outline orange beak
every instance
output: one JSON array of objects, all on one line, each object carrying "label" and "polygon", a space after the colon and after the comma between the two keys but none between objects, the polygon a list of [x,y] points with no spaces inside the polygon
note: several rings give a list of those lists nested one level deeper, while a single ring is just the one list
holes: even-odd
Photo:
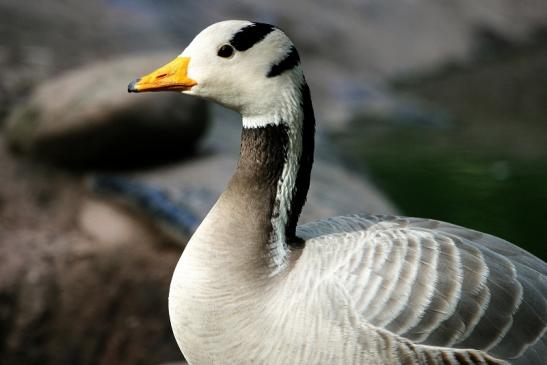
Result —
[{"label": "orange beak", "polygon": [[149,74],[133,81],[128,86],[128,92],[161,91],[181,91],[188,90],[198,83],[194,80],[190,79],[187,74],[188,69],[188,65],[190,61],[190,57],[177,57],[174,60]]}]

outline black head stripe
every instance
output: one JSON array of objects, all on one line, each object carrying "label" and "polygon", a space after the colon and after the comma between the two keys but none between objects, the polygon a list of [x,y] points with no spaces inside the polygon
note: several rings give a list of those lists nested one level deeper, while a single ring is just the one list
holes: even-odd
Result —
[{"label": "black head stripe", "polygon": [[243,28],[236,32],[230,41],[230,43],[235,49],[239,51],[243,51],[247,50],[256,44],[264,39],[266,35],[273,31],[275,28],[271,25],[263,23],[253,23]]},{"label": "black head stripe", "polygon": [[300,58],[298,52],[294,46],[291,47],[286,57],[276,64],[272,66],[267,75],[267,77],[274,77],[279,75],[286,71],[290,70],[297,66],[300,62]]}]

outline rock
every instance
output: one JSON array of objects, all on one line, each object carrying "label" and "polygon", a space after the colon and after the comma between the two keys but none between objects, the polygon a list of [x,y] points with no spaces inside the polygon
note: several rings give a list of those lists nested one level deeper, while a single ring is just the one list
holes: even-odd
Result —
[{"label": "rock", "polygon": [[[482,32],[486,30],[512,42],[526,43],[535,31],[544,27],[547,22],[547,2],[535,0],[487,0],[480,2],[473,0],[421,0],[407,1],[402,4],[400,0],[366,1],[305,0],[296,3],[292,0],[270,1],[245,0],[205,2],[186,2],[182,7],[179,1],[171,0],[159,2],[154,0],[81,2],[77,0],[66,0],[51,6],[36,6],[32,2],[25,4],[17,0],[2,0],[3,20],[0,24],[3,43],[0,47],[0,66],[2,70],[0,81],[0,117],[36,82],[66,67],[116,54],[168,47],[179,47],[177,55],[202,28],[211,24],[213,19],[251,19],[277,24],[287,32],[298,47],[313,94],[317,113],[332,126],[345,122],[337,112],[341,107],[337,89],[345,89],[349,83],[365,83],[371,80],[384,80],[418,71],[424,72],[454,61],[472,58]],[[30,24],[24,28],[19,24]]]},{"label": "rock", "polygon": [[[340,121],[355,122],[365,121],[370,122],[378,122],[385,125],[410,126],[422,126],[436,128],[448,128],[452,126],[455,118],[447,111],[437,106],[416,98],[405,95],[399,95],[384,83],[379,82],[371,83],[353,83],[349,79],[344,89],[337,90],[336,99],[341,101],[338,109],[330,111],[338,116]],[[354,126],[338,123],[331,126],[333,133],[344,133]]]},{"label": "rock", "polygon": [[89,235],[91,239],[110,248],[118,246],[128,245],[144,240],[154,242],[158,233],[150,229],[150,223],[141,219],[133,214],[128,214],[127,210],[114,204],[91,198],[87,198],[82,200],[81,206],[79,210],[78,222],[83,231]]},{"label": "rock", "polygon": [[[141,221],[138,230],[126,237],[127,229],[135,226],[130,216],[118,208],[105,208],[88,200],[78,177],[61,173],[55,169],[19,160],[15,161],[6,151],[0,138],[0,267],[0,363],[7,365],[17,364],[146,365],[182,360],[182,356],[173,337],[168,318],[167,297],[169,282],[181,250],[171,245],[164,244],[165,240],[154,228]],[[88,211],[85,224],[103,225],[121,222],[121,227],[102,237],[95,237],[79,227],[79,212],[84,209]],[[101,215],[109,220],[97,219]]]},{"label": "rock", "polygon": [[206,103],[199,99],[182,97],[176,93],[152,93],[133,95],[127,94],[127,85],[131,80],[160,66],[176,56],[177,51],[154,54],[137,55],[91,64],[45,82],[35,89],[31,96],[11,113],[7,123],[6,136],[11,148],[37,158],[81,168],[94,167],[141,166],[160,160],[179,158],[191,153],[208,125],[208,115]]}]

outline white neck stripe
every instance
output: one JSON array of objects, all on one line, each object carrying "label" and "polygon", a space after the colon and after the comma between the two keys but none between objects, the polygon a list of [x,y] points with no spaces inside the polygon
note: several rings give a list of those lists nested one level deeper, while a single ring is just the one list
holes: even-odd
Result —
[{"label": "white neck stripe", "polygon": [[242,123],[244,128],[255,128],[264,127],[269,125],[273,125],[275,126],[279,125],[284,121],[279,116],[275,115],[270,115],[266,116],[262,116],[242,117]]},{"label": "white neck stripe", "polygon": [[[286,241],[286,226],[288,222],[293,195],[299,168],[299,164],[302,151],[302,133],[304,114],[300,103],[301,95],[300,88],[296,88],[285,104],[281,114],[274,117],[267,118],[269,124],[278,125],[282,123],[287,124],[288,145],[286,158],[280,178],[278,182],[274,209],[271,220],[273,232],[269,246],[269,251],[271,254],[273,267],[275,268],[271,275],[274,275],[282,270],[286,265],[288,253],[288,245]],[[264,126],[265,118],[253,118],[249,120],[249,125]]]}]

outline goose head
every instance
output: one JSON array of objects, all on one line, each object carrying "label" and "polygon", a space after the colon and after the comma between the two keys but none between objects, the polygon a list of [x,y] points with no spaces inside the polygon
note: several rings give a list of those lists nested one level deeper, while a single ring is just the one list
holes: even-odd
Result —
[{"label": "goose head", "polygon": [[201,31],[176,59],[153,72],[130,83],[128,87],[128,92],[161,91],[177,91],[211,100],[236,111],[248,118],[258,118],[275,115],[279,105],[287,102],[287,96],[303,83],[303,75],[298,54],[291,40],[279,29],[268,24],[234,20],[214,24]]},{"label": "goose head", "polygon": [[[257,224],[253,233],[266,230],[265,239],[274,267],[282,267],[288,254],[287,245],[300,242],[296,235],[296,225],[306,199],[313,160],[315,123],[309,89],[304,78],[298,53],[292,42],[280,29],[268,24],[231,20],[214,24],[200,32],[176,59],[159,69],[130,83],[128,87],[128,92],[161,91],[175,91],[208,99],[234,110],[242,115],[241,151],[237,169],[229,183],[226,196],[234,197],[234,204],[241,200],[239,192],[261,192],[249,199],[249,204],[256,205],[256,212],[265,219],[256,219]],[[271,225],[259,224],[270,219]]]}]

